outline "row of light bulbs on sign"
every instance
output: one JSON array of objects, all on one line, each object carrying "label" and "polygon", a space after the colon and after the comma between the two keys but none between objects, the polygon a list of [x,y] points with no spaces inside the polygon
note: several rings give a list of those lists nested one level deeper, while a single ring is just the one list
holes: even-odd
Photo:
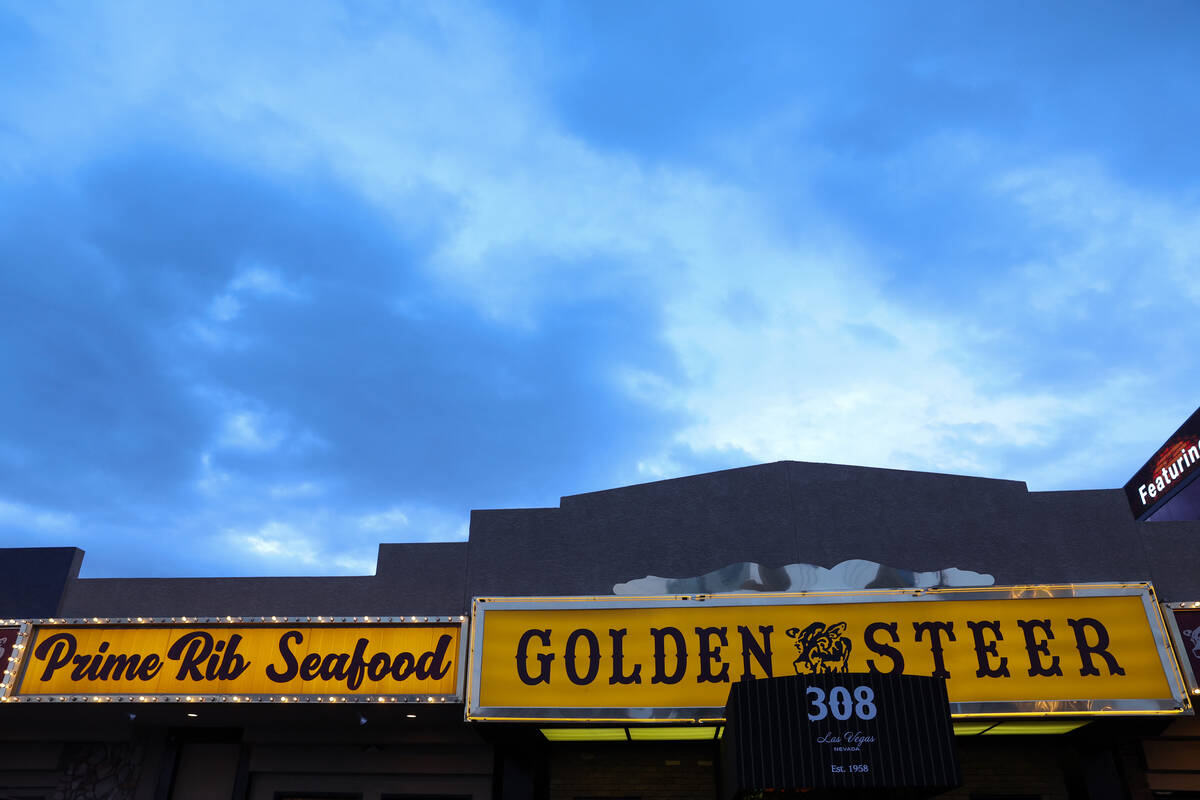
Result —
[{"label": "row of light bulbs on sign", "polygon": [[[7,695],[9,686],[16,677],[17,665],[20,653],[25,649],[24,633],[22,632],[12,647],[12,652],[2,678],[0,678],[0,702],[4,702],[10,699]],[[3,624],[12,625],[19,623],[15,620],[6,620]]]},{"label": "row of light bulbs on sign", "polygon": [[34,695],[20,698],[0,697],[0,702],[15,701],[41,703],[76,702],[116,703],[127,702],[201,703],[226,702],[294,703],[298,704],[309,703],[420,703],[431,704],[444,703],[455,698],[444,696],[395,696],[383,695],[375,697],[367,696],[282,696],[269,695],[259,696],[230,696],[226,695],[204,696],[143,695],[63,696],[38,696]]},{"label": "row of light bulbs on sign", "polygon": [[[13,626],[25,624],[65,625],[80,624],[165,624],[275,623],[292,624],[301,622],[358,623],[381,624],[428,622],[440,623],[466,620],[465,614],[455,617],[423,616],[379,616],[327,617],[319,615],[315,617],[237,617],[228,615],[223,617],[50,618],[34,620],[0,619],[0,625]],[[189,696],[145,695],[65,696],[30,696],[19,698],[20,702],[186,702],[336,703],[356,702],[395,703],[443,703],[452,698],[441,696],[390,696],[364,697],[310,696]],[[26,648],[23,634],[13,646],[13,653],[0,684],[0,702],[18,701],[18,698],[7,696],[7,690],[15,676],[18,655]]]}]

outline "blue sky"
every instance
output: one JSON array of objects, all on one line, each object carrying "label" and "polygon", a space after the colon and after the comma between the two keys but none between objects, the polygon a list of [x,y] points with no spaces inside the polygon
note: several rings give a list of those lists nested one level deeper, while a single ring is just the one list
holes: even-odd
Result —
[{"label": "blue sky", "polygon": [[85,576],[370,573],[378,542],[464,539],[470,508],[553,506],[565,494],[788,458],[1021,479],[1035,490],[1119,487],[1200,402],[1200,359],[1200,102],[1200,6],[1194,3],[440,3],[0,3],[0,546],[82,546]]}]

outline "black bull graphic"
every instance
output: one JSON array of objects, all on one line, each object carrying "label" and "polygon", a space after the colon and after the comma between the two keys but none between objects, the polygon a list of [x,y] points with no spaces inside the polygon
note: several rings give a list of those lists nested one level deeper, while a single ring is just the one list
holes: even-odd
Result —
[{"label": "black bull graphic", "polygon": [[791,628],[786,631],[787,635],[795,640],[795,646],[799,654],[793,663],[796,674],[823,674],[847,671],[853,642],[843,636],[847,626],[846,622],[840,622],[827,626],[821,622],[813,622],[802,630],[798,628]]}]

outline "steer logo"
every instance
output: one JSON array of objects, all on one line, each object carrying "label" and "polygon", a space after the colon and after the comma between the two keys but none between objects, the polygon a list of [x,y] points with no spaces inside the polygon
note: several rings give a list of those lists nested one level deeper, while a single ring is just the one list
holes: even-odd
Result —
[{"label": "steer logo", "polygon": [[821,622],[813,622],[802,630],[798,628],[791,628],[786,631],[786,635],[794,639],[794,644],[799,654],[793,663],[796,674],[822,674],[840,672],[847,672],[852,645],[851,641],[843,636],[847,626],[846,622],[838,622],[828,626]]},{"label": "steer logo", "polygon": [[1200,627],[1197,628],[1183,631],[1183,636],[1190,640],[1190,646],[1193,656],[1200,658]]}]

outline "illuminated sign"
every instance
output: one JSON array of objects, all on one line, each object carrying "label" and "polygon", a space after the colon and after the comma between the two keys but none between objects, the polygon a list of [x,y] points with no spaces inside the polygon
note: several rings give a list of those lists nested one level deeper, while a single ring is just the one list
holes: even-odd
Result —
[{"label": "illuminated sign", "polygon": [[[1200,473],[1200,409],[1197,409],[1174,433],[1127,483],[1124,488],[1133,515],[1138,519],[1146,519],[1160,510]],[[1187,508],[1169,516],[1170,519],[1200,519],[1200,509],[1195,508],[1199,500],[1189,491]]]},{"label": "illuminated sign", "polygon": [[174,620],[89,624],[81,620],[37,621],[31,625],[23,646],[20,669],[9,696],[11,700],[238,701],[310,701],[443,702],[460,700],[463,671],[460,649],[466,623],[463,619],[425,618],[420,622],[324,623],[305,620],[208,622]]},{"label": "illuminated sign", "polygon": [[896,590],[844,593],[701,595],[659,598],[482,598],[475,600],[467,716],[478,719],[719,719],[731,682],[761,677],[848,672],[921,675],[945,678],[954,714],[1012,714],[1179,713],[1188,709],[1183,685],[1149,584],[1086,585],[927,590]]}]

